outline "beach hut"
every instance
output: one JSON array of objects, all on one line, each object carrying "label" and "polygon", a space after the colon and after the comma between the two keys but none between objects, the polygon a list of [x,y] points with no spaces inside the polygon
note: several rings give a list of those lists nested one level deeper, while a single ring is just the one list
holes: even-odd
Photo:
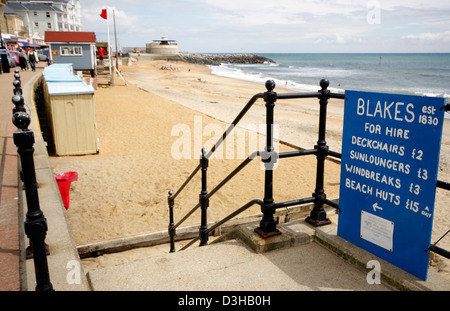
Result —
[{"label": "beach hut", "polygon": [[96,40],[95,32],[69,32],[47,31],[45,33],[45,42],[50,46],[50,58],[53,63],[72,63],[73,70],[88,71],[94,71],[96,62],[96,46],[95,48]]},{"label": "beach hut", "polygon": [[98,143],[94,92],[94,88],[81,80],[81,78],[73,74],[70,67],[53,65],[46,68],[43,73],[44,96],[46,114],[49,121],[54,143],[56,156],[96,154],[99,150]]}]

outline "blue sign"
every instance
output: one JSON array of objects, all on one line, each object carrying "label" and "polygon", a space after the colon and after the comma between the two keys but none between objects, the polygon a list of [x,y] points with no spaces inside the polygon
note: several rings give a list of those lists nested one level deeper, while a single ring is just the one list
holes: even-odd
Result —
[{"label": "blue sign", "polygon": [[340,191],[338,235],[352,243],[426,281],[428,272],[429,252],[424,252],[430,246],[441,140],[444,114],[445,99],[424,97],[417,96],[346,91],[343,134]]}]

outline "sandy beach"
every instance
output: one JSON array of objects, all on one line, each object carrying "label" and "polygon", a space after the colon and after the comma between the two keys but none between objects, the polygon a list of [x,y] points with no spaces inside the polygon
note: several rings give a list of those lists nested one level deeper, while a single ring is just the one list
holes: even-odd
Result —
[{"label": "sandy beach", "polygon": [[[96,155],[69,157],[51,157],[50,161],[55,175],[66,171],[76,171],[79,175],[78,181],[71,184],[70,206],[67,212],[75,240],[78,245],[148,232],[166,230],[169,222],[167,194],[170,189],[177,190],[198,164],[199,146],[205,144],[210,147],[213,136],[222,133],[254,94],[264,92],[264,85],[211,75],[208,67],[183,63],[171,63],[175,70],[160,70],[167,63],[163,61],[150,61],[141,56],[132,66],[120,66],[128,87],[117,77],[115,87],[98,88],[95,93],[97,126],[101,152]],[[319,105],[317,99],[278,101],[275,108],[275,123],[279,125],[279,139],[299,148],[312,149],[317,142]],[[208,221],[218,221],[252,199],[263,199],[264,172],[260,159],[256,159],[211,199],[208,214]],[[278,202],[308,197],[314,192],[316,161],[314,155],[280,160],[274,174],[274,200]],[[236,128],[235,141],[217,152],[218,157],[210,160],[208,171],[208,186],[210,190],[244,160],[237,156],[243,145],[237,137],[246,137],[245,156],[253,152],[246,146],[253,145],[255,133],[245,129],[254,129],[265,123],[265,112],[264,101],[259,100],[241,122],[242,128]],[[343,101],[331,100],[328,106],[327,131],[327,142],[331,150],[341,152]],[[445,190],[437,189],[432,241],[433,243],[450,229],[450,197]],[[200,190],[200,180],[198,175],[177,199],[175,210],[175,220],[179,219],[197,203]],[[450,141],[449,120],[445,121],[439,171],[439,180],[450,181]],[[325,190],[328,198],[339,197],[340,164],[332,161],[326,161]],[[181,129],[189,130],[192,149],[185,152],[191,156],[187,159],[175,159],[173,146],[180,142]],[[433,269],[450,276],[450,264],[437,256],[432,256]],[[197,212],[186,221],[185,225],[198,225],[201,215]],[[437,245],[450,250],[450,235]],[[281,152],[296,149],[282,143],[275,147]],[[242,215],[251,215],[259,212],[259,207],[253,207]],[[274,90],[280,93],[291,92],[278,87]],[[261,143],[256,149],[263,150]],[[198,143],[199,136],[203,143]],[[220,133],[212,132],[219,129]]]}]

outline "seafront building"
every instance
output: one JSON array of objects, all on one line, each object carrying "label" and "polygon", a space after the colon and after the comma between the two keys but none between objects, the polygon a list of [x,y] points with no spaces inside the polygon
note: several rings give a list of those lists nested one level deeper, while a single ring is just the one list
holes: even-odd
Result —
[{"label": "seafront building", "polygon": [[2,13],[0,17],[2,21],[1,25],[2,37],[6,42],[10,41],[14,43],[24,42],[34,45],[43,45],[45,31],[81,31],[82,26],[80,9],[81,8],[80,0],[2,0]]},{"label": "seafront building", "polygon": [[162,36],[160,40],[153,40],[153,43],[150,43],[146,44],[146,53],[152,54],[173,55],[179,54],[178,53],[178,45],[175,40],[169,40],[166,36]]}]

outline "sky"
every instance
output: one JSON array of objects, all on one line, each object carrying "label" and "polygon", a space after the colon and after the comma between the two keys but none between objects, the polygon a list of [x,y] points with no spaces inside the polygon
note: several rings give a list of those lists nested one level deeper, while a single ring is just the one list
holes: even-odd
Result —
[{"label": "sky", "polygon": [[[80,0],[83,27],[81,31],[95,31],[98,40],[107,42],[107,22],[109,22],[111,44],[115,47],[113,13],[114,11],[117,38],[119,47],[145,47],[146,43],[159,39],[164,35],[178,43],[180,51],[196,53],[409,53],[450,52],[450,0],[336,0],[332,1],[318,0],[151,0]],[[100,17],[101,9],[108,9],[108,21]]]}]

